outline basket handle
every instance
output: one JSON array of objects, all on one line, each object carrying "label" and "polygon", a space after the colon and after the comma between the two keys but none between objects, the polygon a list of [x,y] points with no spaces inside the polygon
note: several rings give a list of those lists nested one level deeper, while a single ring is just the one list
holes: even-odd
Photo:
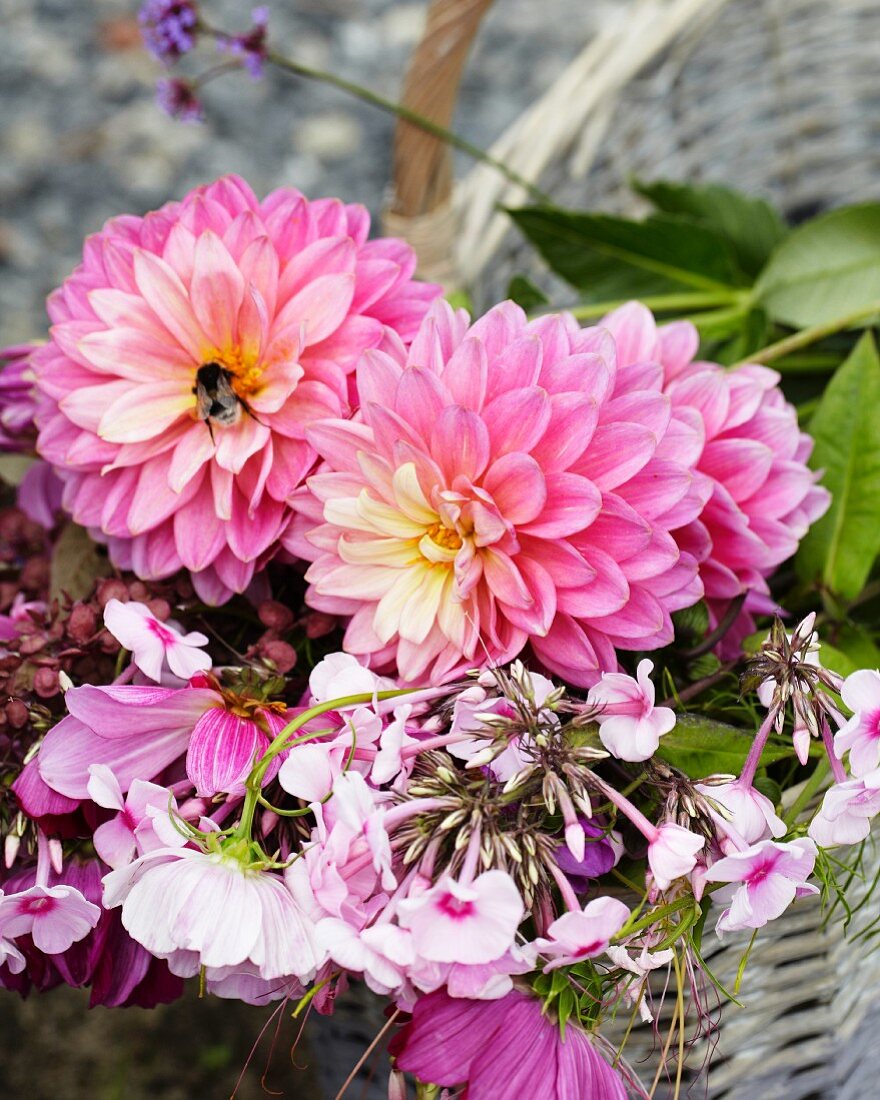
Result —
[{"label": "basket handle", "polygon": [[[401,97],[403,104],[449,129],[455,111],[460,81],[469,50],[483,18],[492,4],[492,0],[432,0],[428,9],[425,31],[411,58],[405,78]],[[415,218],[432,212],[448,203],[452,193],[453,171],[451,152],[445,142],[400,119],[395,130],[393,164],[394,194],[390,213],[406,218]]]}]

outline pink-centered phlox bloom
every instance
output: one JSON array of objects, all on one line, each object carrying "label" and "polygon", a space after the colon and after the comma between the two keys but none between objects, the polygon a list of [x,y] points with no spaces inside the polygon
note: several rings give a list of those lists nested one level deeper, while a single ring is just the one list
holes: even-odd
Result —
[{"label": "pink-centered phlox bloom", "polygon": [[118,216],[85,242],[83,262],[50,298],[51,340],[32,357],[41,395],[39,450],[65,480],[64,504],[75,520],[107,544],[114,563],[145,578],[161,578],[187,567],[202,598],[215,603],[247,588],[256,570],[275,554],[290,517],[289,499],[314,464],[315,453],[305,436],[305,426],[318,417],[346,417],[350,411],[349,376],[361,354],[388,339],[410,341],[439,287],[413,282],[414,253],[400,240],[368,240],[369,218],[365,208],[331,199],[309,201],[296,190],[282,187],[260,202],[242,179],[230,175],[144,217]]},{"label": "pink-centered phlox bloom", "polygon": [[856,844],[869,836],[872,821],[880,812],[880,768],[861,777],[834,784],[826,791],[821,806],[809,825],[808,834],[821,847]]},{"label": "pink-centered phlox bloom", "polygon": [[396,1067],[421,1079],[449,1088],[466,1083],[467,1100],[496,1100],[504,1096],[538,1097],[548,1100],[626,1100],[627,1092],[619,1075],[597,1051],[590,1036],[569,1021],[562,1036],[557,1022],[542,1011],[541,1000],[515,989],[499,1000],[485,1001],[450,997],[444,990],[420,998],[413,1008],[413,1019],[393,1040],[390,1048]]},{"label": "pink-centered phlox bloom", "polygon": [[[529,972],[534,969],[534,953],[527,944],[521,948],[515,944],[498,958],[486,963],[477,964],[457,963],[437,963],[417,956],[407,975],[412,986],[413,1004],[419,992],[430,993],[442,988],[452,997],[485,1000],[495,1000],[507,995],[514,988],[513,977]],[[397,993],[397,1001],[402,1005],[405,1001],[411,1009],[405,990]]]},{"label": "pink-centered phlox bloom", "polygon": [[48,955],[55,955],[67,951],[72,944],[84,938],[97,924],[101,914],[100,908],[87,900],[75,887],[67,885],[35,885],[19,892],[0,896],[0,939],[13,940],[20,936],[30,935],[36,949]]},{"label": "pink-centered phlox bloom", "polygon": [[695,788],[709,801],[711,815],[719,833],[725,837],[732,833],[735,847],[742,847],[743,841],[747,846],[770,837],[779,838],[787,832],[785,824],[778,816],[771,800],[750,784],[744,784],[737,779],[727,783],[712,785],[696,784]]},{"label": "pink-centered phlox bloom", "polygon": [[235,967],[249,960],[265,980],[282,979],[291,976],[308,982],[323,959],[310,921],[304,917],[281,876],[242,864],[234,855],[168,848],[147,853],[129,865],[109,873],[104,880],[104,903],[107,908],[121,907],[123,925],[132,937],[154,955],[167,959],[173,972],[196,973],[200,966],[215,968]]},{"label": "pink-centered phlox bloom", "polygon": [[517,929],[524,914],[523,901],[511,876],[501,870],[489,870],[466,884],[444,875],[429,889],[418,896],[408,898],[399,904],[399,923],[411,931],[415,948],[419,955],[430,961],[478,964],[489,962],[499,957],[513,945]]},{"label": "pink-centered phlox bloom", "polygon": [[212,663],[210,656],[201,649],[208,644],[208,638],[200,632],[183,633],[175,625],[160,621],[145,604],[134,601],[124,603],[116,599],[110,599],[104,609],[104,625],[123,647],[131,651],[134,663],[142,673],[157,683],[161,682],[163,669],[167,667],[175,677],[187,681],[196,673],[210,670]]},{"label": "pink-centered phlox bloom", "polygon": [[98,806],[118,811],[116,816],[95,828],[93,839],[96,852],[112,869],[131,863],[136,856],[159,848],[183,846],[187,841],[182,829],[176,827],[171,815],[178,812],[176,799],[168,789],[153,783],[137,779],[131,784],[127,796],[123,795],[117,779],[110,768],[102,764],[94,764],[89,769],[88,794]]},{"label": "pink-centered phlox bloom", "polygon": [[661,891],[668,889],[672,882],[690,873],[696,865],[698,853],[702,850],[705,844],[705,838],[683,827],[668,821],[659,827],[655,836],[649,843],[648,852],[648,861],[655,885]]},{"label": "pink-centered phlox bloom", "polygon": [[540,955],[546,956],[550,960],[544,967],[545,972],[563,966],[570,966],[601,954],[607,950],[613,937],[619,932],[630,916],[629,908],[617,899],[605,896],[593,899],[579,912],[566,912],[551,923],[548,929],[548,936],[536,939],[532,945]]},{"label": "pink-centered phlox bloom", "polygon": [[847,677],[841,690],[841,699],[854,714],[834,737],[835,753],[840,758],[849,751],[849,766],[853,776],[862,777],[875,770],[880,764],[880,670],[861,669]]},{"label": "pink-centered phlox bloom", "polygon": [[572,683],[587,686],[618,664],[614,649],[653,649],[672,641],[671,612],[696,602],[702,594],[695,557],[679,548],[670,532],[696,519],[711,487],[692,467],[702,448],[702,425],[680,422],[654,380],[616,397],[617,356],[613,338],[602,330],[582,330],[568,316],[546,316],[529,322],[518,306],[505,302],[471,325],[466,314],[438,301],[431,309],[408,353],[398,340],[363,355],[356,371],[361,408],[354,420],[329,419],[310,425],[306,435],[324,461],[295,500],[300,513],[283,538],[288,549],[311,561],[307,602],[319,610],[349,618],[344,647],[379,668],[396,668],[403,682],[441,683],[476,665],[508,662],[529,643],[540,662]]},{"label": "pink-centered phlox bloom", "polygon": [[713,895],[713,901],[728,905],[715,924],[718,933],[760,928],[780,916],[797,897],[820,892],[816,887],[806,882],[814,867],[817,852],[814,840],[804,837],[785,843],[767,840],[740,851],[732,853],[711,866],[705,876],[708,881],[730,884]]},{"label": "pink-centered phlox bloom", "polygon": [[638,665],[636,678],[620,673],[605,673],[597,684],[592,687],[588,695],[588,704],[600,708],[596,716],[600,728],[599,733],[603,746],[617,758],[632,762],[646,761],[656,752],[661,736],[671,731],[676,721],[674,712],[669,708],[655,706],[655,687],[649,676],[653,669],[653,662],[645,658]]},{"label": "pink-centered phlox bloom", "polygon": [[696,416],[704,425],[705,441],[697,468],[712,481],[712,494],[697,520],[675,536],[681,546],[700,558],[700,572],[713,625],[722,618],[730,600],[748,591],[743,611],[721,645],[726,654],[737,657],[741,640],[755,629],[753,613],[768,614],[775,610],[766,579],[779,565],[793,555],[809,526],[828,509],[830,496],[807,465],[814,441],[799,429],[796,411],[782,396],[779,373],[757,364],[729,370],[710,362],[695,361],[700,338],[695,328],[684,321],[658,327],[648,308],[634,301],[607,316],[600,325],[611,330],[617,340],[619,364],[643,372],[661,370],[663,387],[680,417]]}]

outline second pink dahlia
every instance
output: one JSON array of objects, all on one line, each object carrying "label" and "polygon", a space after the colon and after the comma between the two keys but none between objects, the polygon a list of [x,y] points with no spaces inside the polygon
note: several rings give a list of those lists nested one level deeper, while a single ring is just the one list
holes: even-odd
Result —
[{"label": "second pink dahlia", "polygon": [[652,649],[672,641],[671,611],[693,604],[702,593],[694,557],[680,549],[670,532],[695,519],[706,500],[709,483],[691,469],[703,446],[702,426],[676,418],[669,397],[630,373],[625,394],[614,396],[618,377],[615,342],[608,332],[581,330],[571,318],[550,315],[530,322],[512,302],[499,305],[470,327],[467,315],[435,303],[408,352],[399,341],[365,354],[356,371],[361,410],[355,420],[329,419],[311,426],[306,435],[325,461],[297,501],[302,514],[284,537],[294,553],[310,560],[308,601],[314,608],[350,618],[344,647],[378,667],[396,667],[403,680],[440,682],[478,664],[509,661],[529,643],[541,662],[573,684],[588,685],[617,664],[615,649]]},{"label": "second pink dahlia", "polygon": [[43,402],[38,449],[64,478],[64,504],[75,520],[108,544],[114,562],[147,578],[162,578],[186,566],[203,597],[214,603],[246,588],[256,569],[274,554],[291,515],[288,501],[316,460],[304,430],[313,418],[349,414],[349,375],[363,351],[380,346],[389,330],[408,342],[439,288],[412,281],[415,260],[410,248],[397,240],[368,240],[368,212],[332,199],[309,201],[294,189],[279,189],[260,202],[240,178],[226,177],[144,217],[118,217],[86,241],[83,262],[49,300],[52,340],[33,357]]},{"label": "second pink dahlia", "polygon": [[621,366],[646,375],[654,371],[679,416],[698,416],[704,427],[705,443],[696,466],[711,481],[712,492],[697,520],[677,534],[678,543],[700,558],[700,573],[712,624],[719,622],[733,598],[747,593],[743,610],[722,643],[722,654],[737,656],[742,639],[755,629],[754,613],[772,613],[777,607],[770,597],[767,577],[795,552],[810,525],[826,511],[831,500],[828,491],[816,483],[820,476],[807,465],[814,441],[799,429],[796,411],[779,389],[780,374],[761,365],[747,365],[730,371],[715,363],[695,360],[699,342],[698,332],[690,323],[678,322],[658,327],[650,310],[635,301],[607,316],[600,324],[614,334]]}]

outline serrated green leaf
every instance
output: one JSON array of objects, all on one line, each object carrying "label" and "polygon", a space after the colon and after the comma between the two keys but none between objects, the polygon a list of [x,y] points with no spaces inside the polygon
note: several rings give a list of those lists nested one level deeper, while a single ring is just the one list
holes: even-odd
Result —
[{"label": "serrated green leaf", "polygon": [[[714,774],[739,774],[756,733],[699,716],[686,714],[678,716],[676,726],[661,739],[657,754],[693,779],[701,779]],[[761,765],[794,755],[790,742],[770,739],[761,758]]]},{"label": "serrated green leaf", "polygon": [[547,206],[537,206],[508,211],[517,226],[535,246],[552,269],[582,292],[585,302],[613,300],[680,292],[686,288],[705,291],[722,291],[742,286],[743,280],[728,242],[714,231],[689,220],[666,215],[657,215],[642,222],[604,215],[574,212]]},{"label": "serrated green leaf", "polygon": [[866,333],[848,358],[834,374],[811,420],[811,431],[816,443],[810,466],[824,471],[823,483],[832,494],[831,506],[824,516],[814,524],[803,540],[796,559],[797,572],[803,580],[821,579],[826,586],[845,599],[853,599],[861,592],[880,549],[880,364],[872,334]]},{"label": "serrated green leaf", "polygon": [[764,199],[748,196],[717,184],[693,185],[663,180],[651,182],[633,180],[632,187],[656,206],[661,212],[692,218],[718,232],[728,240],[743,272],[754,277],[760,272],[773,250],[788,233],[788,228],[777,211]]},{"label": "serrated green leaf", "polygon": [[510,281],[507,288],[505,297],[513,301],[527,312],[532,312],[547,304],[549,300],[542,290],[526,277],[521,275],[516,275]]},{"label": "serrated green leaf", "polygon": [[841,208],[806,223],[791,232],[775,250],[756,284],[755,295],[773,319],[798,328],[829,323],[880,301],[880,203],[870,203]]}]

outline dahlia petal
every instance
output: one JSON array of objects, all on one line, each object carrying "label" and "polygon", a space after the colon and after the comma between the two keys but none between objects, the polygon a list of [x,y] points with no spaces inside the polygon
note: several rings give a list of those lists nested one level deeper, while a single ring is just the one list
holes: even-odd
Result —
[{"label": "dahlia petal", "polygon": [[201,328],[190,305],[186,289],[175,271],[159,257],[139,248],[134,254],[134,275],[138,289],[163,325],[197,363],[205,362],[205,353],[210,347],[210,342]]},{"label": "dahlia petal", "polygon": [[545,391],[533,388],[508,391],[500,395],[486,405],[482,415],[489,431],[492,454],[499,456],[514,451],[529,452],[544,435],[550,422],[552,409],[549,398]]},{"label": "dahlia petal", "polygon": [[109,442],[126,443],[149,439],[171,427],[181,417],[194,409],[194,397],[189,384],[174,380],[162,383],[143,384],[133,388],[129,387],[106,408],[98,423],[98,435]]},{"label": "dahlia petal", "polygon": [[566,473],[552,473],[545,477],[547,501],[537,519],[523,526],[524,533],[548,539],[566,537],[590,526],[602,507],[602,495],[593,482],[576,474]]},{"label": "dahlia petal", "polygon": [[515,452],[501,457],[490,466],[483,481],[483,487],[492,497],[501,514],[510,522],[518,525],[531,523],[541,514],[547,501],[548,489],[542,468],[533,456]]},{"label": "dahlia petal", "polygon": [[324,340],[339,327],[349,310],[353,296],[355,284],[355,274],[321,275],[313,280],[282,307],[276,319],[276,324],[279,329],[295,324],[303,327],[305,343],[311,345]]}]

